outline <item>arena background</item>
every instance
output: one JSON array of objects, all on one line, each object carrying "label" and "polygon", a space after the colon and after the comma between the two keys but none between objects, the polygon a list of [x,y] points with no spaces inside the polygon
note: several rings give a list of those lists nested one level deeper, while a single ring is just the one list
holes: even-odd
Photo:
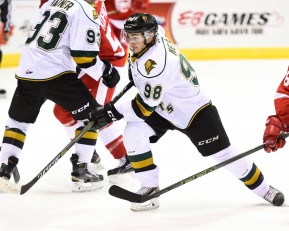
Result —
[{"label": "arena background", "polygon": [[[151,4],[146,11],[155,15],[159,23],[164,26],[168,37],[179,47],[185,56],[192,60],[225,59],[248,59],[289,58],[289,17],[288,12],[289,4],[289,0],[244,0],[240,1],[222,0],[151,0]],[[13,35],[7,46],[1,42],[4,55],[3,60],[2,67],[12,67],[17,65],[22,47],[30,29],[38,9],[39,0],[12,0],[13,12],[12,18],[13,22]]]}]

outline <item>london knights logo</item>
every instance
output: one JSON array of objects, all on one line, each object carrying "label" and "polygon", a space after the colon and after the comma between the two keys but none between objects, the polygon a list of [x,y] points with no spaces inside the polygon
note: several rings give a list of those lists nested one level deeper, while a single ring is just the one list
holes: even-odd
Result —
[{"label": "london knights logo", "polygon": [[154,60],[150,59],[146,61],[145,64],[145,69],[148,75],[150,74],[151,70],[155,68],[155,64],[156,66],[157,64]]}]

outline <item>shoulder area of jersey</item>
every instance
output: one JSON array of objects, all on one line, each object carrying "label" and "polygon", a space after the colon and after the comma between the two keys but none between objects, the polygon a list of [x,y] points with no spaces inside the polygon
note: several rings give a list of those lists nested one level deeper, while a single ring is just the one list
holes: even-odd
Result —
[{"label": "shoulder area of jersey", "polygon": [[158,33],[157,31],[158,35],[165,37],[166,37],[166,33],[164,28],[160,25],[158,25]]},{"label": "shoulder area of jersey", "polygon": [[86,16],[94,21],[99,19],[99,17],[98,13],[95,8],[96,4],[97,3],[89,3],[93,1],[81,0],[49,0],[48,3],[48,5],[52,7],[56,7],[67,12],[68,14],[71,13],[73,14],[74,13],[82,11]]},{"label": "shoulder area of jersey", "polygon": [[139,73],[144,77],[149,78],[153,78],[159,76],[164,70],[166,66],[167,54],[164,44],[160,40],[160,42],[156,41],[156,44],[151,47],[138,59],[137,60],[137,68]]},{"label": "shoulder area of jersey", "polygon": [[81,3],[83,7],[83,9],[86,15],[91,19],[95,21],[95,20],[99,20],[99,15],[96,9],[97,6],[97,2],[96,1],[88,0],[74,0]]}]

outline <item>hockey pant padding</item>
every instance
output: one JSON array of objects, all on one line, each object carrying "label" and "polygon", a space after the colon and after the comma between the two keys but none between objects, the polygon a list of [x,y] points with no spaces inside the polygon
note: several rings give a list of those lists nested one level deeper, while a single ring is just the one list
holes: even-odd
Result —
[{"label": "hockey pant padding", "polygon": [[[224,168],[231,172],[231,173],[244,183],[246,187],[247,187],[259,196],[263,197],[265,195],[269,188],[269,186],[265,180],[261,171],[260,170],[249,158],[245,157],[233,162],[230,164],[225,166]],[[225,161],[235,156],[238,152],[236,148],[231,145],[227,148],[221,151],[210,156],[218,163],[220,163]]]},{"label": "hockey pant padding", "polygon": [[1,162],[7,164],[9,156],[13,156],[18,157],[24,145],[27,130],[31,124],[32,123],[27,123],[19,122],[9,117],[6,123],[4,135],[3,140],[1,147]]}]

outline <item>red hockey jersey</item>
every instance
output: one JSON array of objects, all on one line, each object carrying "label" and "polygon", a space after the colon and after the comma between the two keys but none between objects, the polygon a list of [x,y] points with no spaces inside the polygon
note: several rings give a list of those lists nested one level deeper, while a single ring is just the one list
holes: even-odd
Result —
[{"label": "red hockey jersey", "polygon": [[284,124],[289,125],[289,66],[286,75],[280,84],[277,90],[274,101],[275,105],[276,114]]}]

